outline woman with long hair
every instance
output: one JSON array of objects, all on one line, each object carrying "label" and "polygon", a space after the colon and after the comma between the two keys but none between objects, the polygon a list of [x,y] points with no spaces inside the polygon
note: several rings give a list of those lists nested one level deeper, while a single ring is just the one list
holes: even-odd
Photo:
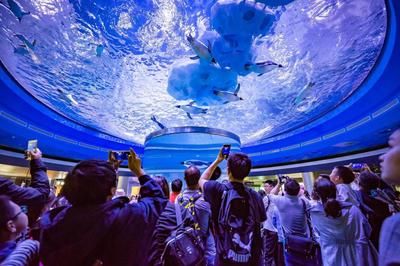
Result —
[{"label": "woman with long hair", "polygon": [[367,265],[372,266],[378,264],[378,254],[369,239],[371,232],[371,228],[365,217],[358,208],[350,203],[336,200],[336,187],[334,183],[326,179],[320,179],[316,181],[315,192],[319,199],[317,203],[310,210],[312,221],[314,226],[319,233],[321,250],[322,253],[323,265],[335,266],[354,265]]}]

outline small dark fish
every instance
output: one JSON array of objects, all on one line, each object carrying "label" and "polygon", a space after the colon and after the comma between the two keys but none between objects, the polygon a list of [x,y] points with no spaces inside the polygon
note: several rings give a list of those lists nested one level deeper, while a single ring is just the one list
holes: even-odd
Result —
[{"label": "small dark fish", "polygon": [[14,0],[7,0],[7,1],[9,8],[9,9],[19,21],[20,23],[22,19],[25,16],[30,14],[30,12],[23,11],[22,8],[19,3]]},{"label": "small dark fish", "polygon": [[102,54],[104,50],[105,46],[103,44],[99,44],[98,46],[97,44],[96,51],[96,55],[97,57],[101,57]]},{"label": "small dark fish", "polygon": [[161,129],[165,129],[166,127],[156,119],[157,118],[153,115],[151,118],[151,120],[157,124]]}]

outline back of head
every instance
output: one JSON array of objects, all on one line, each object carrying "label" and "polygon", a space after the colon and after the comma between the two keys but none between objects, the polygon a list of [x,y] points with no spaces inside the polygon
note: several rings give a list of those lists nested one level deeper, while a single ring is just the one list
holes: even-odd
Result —
[{"label": "back of head", "polygon": [[117,179],[115,170],[108,162],[97,160],[88,160],[78,163],[66,177],[63,189],[63,193],[67,200],[74,206],[94,205],[106,202],[109,196],[112,196],[111,189],[116,187]]},{"label": "back of head", "polygon": [[320,178],[324,178],[328,180],[330,180],[330,178],[329,174],[321,174],[317,177]]},{"label": "back of head", "polygon": [[218,166],[217,166],[212,175],[210,179],[211,180],[216,180],[221,176],[222,172],[220,167]]},{"label": "back of head", "polygon": [[377,189],[380,185],[380,180],[378,176],[368,171],[363,171],[365,172],[361,172],[359,176],[359,185],[363,190],[368,192],[372,190]]},{"label": "back of head", "polygon": [[188,188],[192,188],[198,185],[198,182],[200,178],[200,172],[198,168],[194,166],[191,166],[184,170],[184,177],[186,184]]},{"label": "back of head", "polygon": [[315,191],[322,202],[324,206],[324,210],[327,216],[332,216],[330,217],[336,218],[341,216],[341,207],[339,203],[336,199],[336,188],[335,184],[331,181],[324,178],[320,179],[316,181]]},{"label": "back of head", "polygon": [[285,184],[285,192],[289,195],[293,196],[297,196],[298,195],[300,190],[300,186],[298,182],[294,179],[288,179],[286,183]]},{"label": "back of head", "polygon": [[6,228],[6,224],[14,214],[13,212],[13,208],[10,202],[11,202],[9,198],[6,196],[0,196],[0,230],[5,230]]},{"label": "back of head", "polygon": [[349,184],[353,182],[355,178],[355,176],[353,172],[349,167],[341,166],[337,166],[335,167],[336,171],[336,174],[343,180],[344,184]]},{"label": "back of head", "polygon": [[242,153],[234,153],[229,156],[227,163],[228,169],[228,170],[231,174],[233,178],[238,180],[242,180],[246,177],[247,177],[250,172],[251,168],[251,161],[249,157],[246,154]]},{"label": "back of head", "polygon": [[167,180],[164,176],[154,176],[153,178],[158,184],[162,189],[163,192],[165,197],[168,198],[169,198],[169,186]]},{"label": "back of head", "polygon": [[173,180],[171,184],[171,188],[172,192],[179,193],[181,192],[183,184],[181,180],[180,179],[177,179]]}]

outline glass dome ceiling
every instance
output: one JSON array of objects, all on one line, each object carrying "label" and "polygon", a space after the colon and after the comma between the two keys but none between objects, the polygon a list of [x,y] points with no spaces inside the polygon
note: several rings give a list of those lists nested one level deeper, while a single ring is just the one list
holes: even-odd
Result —
[{"label": "glass dome ceiling", "polygon": [[[332,110],[347,98],[359,87],[374,65],[384,43],[387,19],[384,0],[363,0],[341,1],[337,0],[311,1],[303,0],[287,1],[261,1],[269,3],[288,2],[286,6],[240,1],[190,1],[186,0],[126,1],[9,0],[0,7],[0,58],[2,63],[20,84],[41,102],[65,116],[86,126],[142,144],[146,136],[161,127],[206,126],[228,130],[240,136],[242,144],[249,144],[294,128],[300,127]],[[203,59],[189,59],[196,54],[187,39],[190,34],[202,44],[215,60],[216,64]],[[269,61],[282,65],[260,76],[257,63]],[[240,83],[238,95],[243,101],[232,96]]]}]

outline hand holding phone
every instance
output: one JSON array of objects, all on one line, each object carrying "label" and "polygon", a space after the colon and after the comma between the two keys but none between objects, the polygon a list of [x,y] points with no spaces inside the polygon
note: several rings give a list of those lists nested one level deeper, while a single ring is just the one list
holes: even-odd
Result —
[{"label": "hand holding phone", "polygon": [[129,158],[130,151],[112,151],[112,154],[114,158],[114,160],[121,161],[128,160],[128,156]]},{"label": "hand holding phone", "polygon": [[[27,150],[25,152],[25,157],[27,160],[31,160],[33,157],[33,159],[37,159],[37,154],[36,154],[38,149],[38,141],[36,140],[29,140],[27,146]],[[32,156],[32,155],[36,155],[35,157]],[[41,157],[41,152],[39,156]]]},{"label": "hand holding phone", "polygon": [[279,175],[278,174],[278,179],[280,184],[285,184],[287,182],[288,178],[287,176]]},{"label": "hand holding phone", "polygon": [[227,144],[225,144],[224,146],[223,144],[222,153],[222,154],[226,160],[228,158],[230,153],[231,145]]}]

